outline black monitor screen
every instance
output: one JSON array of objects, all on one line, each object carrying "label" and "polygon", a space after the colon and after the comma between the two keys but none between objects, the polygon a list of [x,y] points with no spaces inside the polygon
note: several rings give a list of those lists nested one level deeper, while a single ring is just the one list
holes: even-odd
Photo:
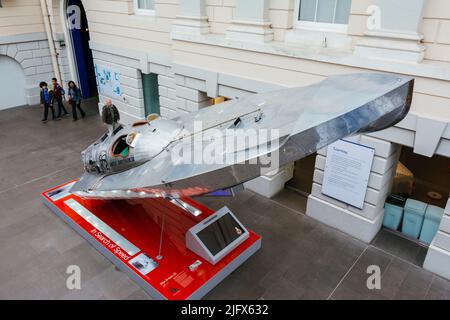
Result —
[{"label": "black monitor screen", "polygon": [[211,224],[196,234],[211,253],[214,257],[216,255],[244,233],[244,231],[241,226],[231,215],[232,214],[227,213],[216,221]]}]

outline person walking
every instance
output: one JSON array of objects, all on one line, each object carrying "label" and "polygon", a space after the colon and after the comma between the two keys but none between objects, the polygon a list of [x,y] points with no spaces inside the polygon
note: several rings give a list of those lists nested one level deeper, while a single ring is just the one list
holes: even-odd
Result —
[{"label": "person walking", "polygon": [[82,118],[85,118],[86,115],[84,111],[81,107],[81,102],[82,98],[81,91],[76,85],[74,81],[69,81],[68,84],[68,90],[69,104],[71,105],[72,109],[73,121],[78,121],[77,110],[78,109],[80,113]]},{"label": "person walking", "polygon": [[[58,83],[56,78],[52,78],[53,94],[53,105],[57,104],[58,108],[58,116],[56,117],[60,118],[63,116],[69,116],[69,114],[64,106],[63,101],[63,97],[65,93],[64,90],[60,84]],[[61,114],[64,113],[63,115]]]},{"label": "person walking", "polygon": [[118,121],[120,120],[120,116],[118,110],[114,104],[113,104],[111,99],[107,99],[109,100],[106,100],[105,104],[102,109],[102,119],[103,123],[107,125],[110,135],[112,135],[115,129],[119,126]]},{"label": "person walking", "polygon": [[52,119],[55,120],[55,113],[52,102],[53,96],[52,98],[52,93],[53,92],[48,89],[48,84],[45,82],[40,82],[39,86],[40,88],[40,103],[43,108],[44,106],[44,117],[42,120],[43,123],[46,123],[48,118],[48,113],[49,109],[51,109],[52,115]]}]

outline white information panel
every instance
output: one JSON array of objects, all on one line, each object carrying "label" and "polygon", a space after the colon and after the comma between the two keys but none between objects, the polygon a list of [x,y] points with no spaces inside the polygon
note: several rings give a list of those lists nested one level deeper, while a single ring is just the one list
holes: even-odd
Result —
[{"label": "white information panel", "polygon": [[322,188],[322,193],[326,195],[358,208],[362,209],[368,184],[369,177],[375,153],[375,150],[369,147],[343,140],[330,144],[327,150],[327,154],[324,177]]}]

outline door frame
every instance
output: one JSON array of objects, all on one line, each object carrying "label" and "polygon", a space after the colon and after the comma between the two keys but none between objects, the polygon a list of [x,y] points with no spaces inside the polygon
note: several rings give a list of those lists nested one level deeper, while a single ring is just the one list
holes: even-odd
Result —
[{"label": "door frame", "polygon": [[[75,55],[72,34],[69,29],[69,23],[67,17],[67,6],[68,0],[60,0],[60,18],[64,36],[66,40],[67,55],[69,63],[69,69],[71,80],[75,81],[78,85],[80,83],[79,79],[80,81]],[[62,81],[61,79],[58,80]],[[84,7],[83,1],[82,1]]]}]

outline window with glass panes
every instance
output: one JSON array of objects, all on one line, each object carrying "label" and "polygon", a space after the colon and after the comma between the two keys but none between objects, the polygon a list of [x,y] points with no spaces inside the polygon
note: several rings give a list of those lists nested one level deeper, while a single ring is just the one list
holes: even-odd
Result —
[{"label": "window with glass panes", "polygon": [[298,20],[302,22],[334,24],[348,24],[349,16],[350,14],[351,0],[300,0],[299,7]]},{"label": "window with glass panes", "polygon": [[139,11],[153,11],[154,9],[154,0],[135,0],[136,9]]}]

